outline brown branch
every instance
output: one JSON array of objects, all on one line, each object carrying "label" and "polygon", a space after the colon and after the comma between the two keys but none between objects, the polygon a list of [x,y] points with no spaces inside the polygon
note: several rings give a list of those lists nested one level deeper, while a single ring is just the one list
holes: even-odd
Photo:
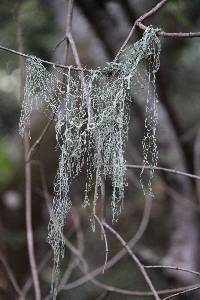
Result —
[{"label": "brown branch", "polygon": [[5,269],[9,279],[13,287],[20,298],[21,300],[25,300],[24,295],[18,284],[13,272],[5,258],[1,251],[0,252],[0,260],[2,263]]},{"label": "brown branch", "polygon": [[[80,222],[78,214],[75,209],[73,209],[72,214],[72,218],[76,232],[77,240],[77,247],[81,257],[82,255],[83,257],[84,248],[84,244],[83,233],[81,229]],[[71,274],[74,269],[74,268],[78,266],[80,262],[80,257],[79,257],[76,255],[75,259],[70,263],[66,271],[65,271],[58,288],[58,290],[62,289],[62,286],[66,284],[66,283],[70,277]],[[66,244],[68,241],[66,238],[65,240]]]},{"label": "brown branch", "polygon": [[51,198],[52,198],[48,190],[48,187],[46,177],[44,166],[40,160],[30,160],[30,163],[35,165],[38,166],[41,180],[42,192],[42,194],[45,200],[47,209],[48,209],[49,213],[50,213],[52,207],[51,202]]},{"label": "brown branch", "polygon": [[[194,141],[194,165],[195,173],[199,174],[200,170],[200,132],[199,127]],[[200,185],[198,181],[196,184],[196,193],[198,201],[199,203],[200,201]]]},{"label": "brown branch", "polygon": [[43,130],[41,134],[37,140],[35,142],[30,148],[27,156],[27,161],[29,161],[30,160],[32,155],[40,145],[45,136],[49,129],[53,121],[54,117],[52,117],[48,122],[44,129]]},{"label": "brown branch", "polygon": [[192,178],[198,180],[200,180],[200,176],[194,174],[186,173],[188,172],[183,172],[178,170],[167,168],[154,166],[150,166],[136,165],[127,164],[126,166],[127,168],[140,169],[144,169],[142,168],[149,170],[154,170],[161,171],[174,174],[186,177]]},{"label": "brown branch", "polygon": [[[161,1],[149,11],[141,16],[135,21],[133,26],[130,31],[127,37],[117,54],[115,58],[116,61],[119,57],[121,53],[126,46],[130,40],[136,28],[137,27],[138,27],[143,30],[146,30],[147,26],[143,25],[142,22],[147,19],[153,15],[165,5],[167,4],[168,0],[163,0]],[[187,33],[183,32],[175,33],[171,33],[163,31],[158,31],[157,34],[159,36],[165,37],[180,38],[189,38],[200,37],[200,32],[189,32]]]},{"label": "brown branch", "polygon": [[168,1],[169,0],[162,0],[154,7],[152,9],[141,16],[135,21],[133,26],[130,31],[126,39],[121,47],[118,52],[115,58],[115,60],[117,60],[121,53],[128,43],[132,36],[138,24],[138,22],[141,22],[148,18],[154,14],[164,6]]},{"label": "brown branch", "polygon": [[68,38],[72,51],[75,61],[77,67],[81,70],[83,70],[83,69],[81,65],[80,59],[78,53],[75,42],[74,41],[73,37],[71,33],[68,33]]},{"label": "brown branch", "polygon": [[[105,284],[95,279],[90,279],[91,282],[97,286],[107,291],[119,294],[126,295],[141,297],[152,297],[154,294],[152,292],[148,292],[133,290],[124,289],[115,287],[110,285]],[[200,285],[193,285],[188,288],[186,287],[182,287],[173,289],[157,290],[157,294],[160,295],[168,294],[173,293],[177,293],[176,295],[182,294],[187,292],[196,290],[200,288]],[[165,298],[161,300],[164,300],[169,298]],[[176,294],[172,295],[174,297],[175,295]]]},{"label": "brown branch", "polygon": [[132,251],[128,245],[119,234],[119,233],[115,231],[112,227],[110,227],[107,223],[103,222],[102,225],[110,231],[120,242],[127,251],[133,260],[137,265],[146,281],[156,300],[160,300],[160,298],[152,283],[152,282],[146,271],[144,267],[137,257]]},{"label": "brown branch", "polygon": [[69,42],[70,44],[68,36],[71,33],[72,23],[73,9],[74,1],[75,0],[68,0],[67,10],[66,23],[66,37],[65,35],[66,44],[64,54],[64,64],[67,65],[68,56],[69,52]]},{"label": "brown branch", "polygon": [[[51,253],[49,250],[49,252],[45,254],[45,255],[41,261],[38,266],[38,272],[41,273],[46,265],[49,261],[51,258]],[[26,295],[32,286],[33,282],[32,277],[31,277],[29,278],[28,278],[24,285],[22,290],[24,294],[25,297]]]},{"label": "brown branch", "polygon": [[153,15],[165,5],[166,5],[169,0],[163,0],[161,1],[152,8],[151,10],[144,14],[140,17],[139,17],[138,21],[143,21],[147,19]]},{"label": "brown branch", "polygon": [[200,289],[200,285],[197,285],[197,286],[189,288],[190,289],[186,289],[180,292],[178,292],[172,295],[166,297],[161,300],[165,300],[173,298],[177,296],[179,296],[186,293],[194,291]]},{"label": "brown branch", "polygon": [[96,299],[97,300],[101,300],[106,299],[109,294],[109,291],[102,291],[104,292],[100,294]]},{"label": "brown branch", "polygon": [[[128,242],[129,247],[133,247],[140,239],[143,235],[147,227],[150,216],[151,209],[152,203],[152,199],[151,197],[148,199],[145,198],[145,205],[143,214],[142,219],[138,228],[132,239]],[[81,278],[76,280],[68,285],[68,286],[72,286],[74,288],[83,284],[90,280],[91,277],[95,277],[96,276],[102,272],[102,266],[100,266],[100,267]],[[105,271],[111,268],[112,267],[124,257],[127,253],[127,251],[123,248],[122,250],[118,252],[115,256],[108,261],[105,267]]]},{"label": "brown branch", "polygon": [[[161,30],[157,32],[157,35],[163,37],[170,38],[168,37],[175,38],[191,38],[200,37],[200,32],[190,32],[184,33],[186,32],[180,32],[174,33],[166,32]],[[142,21],[137,21],[137,24],[136,24],[139,28],[143,30],[143,31],[147,29],[147,25],[146,27],[145,25],[140,22]]]},{"label": "brown branch", "polygon": [[200,272],[195,271],[188,269],[182,268],[177,266],[173,266],[159,265],[144,265],[145,269],[166,269],[178,271],[181,271],[193,274],[199,276],[200,276]]},{"label": "brown branch", "polygon": [[[65,65],[59,64],[45,60],[41,59],[41,63],[42,61],[45,65],[46,64],[50,65],[54,67],[58,67],[64,69],[69,69],[69,68],[76,71],[81,71],[82,69],[81,70],[79,68],[71,66],[67,66]],[[0,50],[3,50],[20,56],[26,58],[31,58],[34,56],[30,55],[23,53],[23,51],[17,51],[13,49],[8,48],[1,45],[0,46]],[[85,72],[90,72],[94,70],[87,69],[83,69]]]},{"label": "brown branch", "polygon": [[[31,166],[30,162],[25,164],[25,206],[26,226],[27,242],[29,259],[31,271],[32,274],[36,300],[41,300],[41,293],[39,281],[34,249],[33,231],[32,224],[32,205],[31,188],[32,184],[31,173]],[[16,33],[18,48],[20,52],[23,52],[22,31],[21,29],[20,8],[21,2],[22,1],[18,0],[16,7]],[[21,78],[20,95],[22,100],[24,96],[24,69],[25,71],[24,64],[24,60],[22,56],[20,56],[20,66]],[[24,149],[25,161],[27,161],[30,146],[29,142],[29,138],[27,132],[25,134]]]},{"label": "brown branch", "polygon": [[[82,263],[83,264],[84,272],[91,282],[95,285],[107,291],[117,293],[124,295],[138,296],[145,297],[149,297],[153,295],[153,293],[151,292],[138,291],[123,289],[108,285],[101,282],[95,279],[94,278],[93,272],[87,274],[88,270],[88,266],[87,262],[83,257],[79,250],[74,247],[69,241],[70,240],[65,240],[66,245],[73,254],[77,256]],[[182,287],[171,289],[159,290],[156,292],[160,295],[180,292],[184,292],[187,290],[193,290],[199,288],[199,285],[192,285],[190,286]],[[74,285],[73,282],[62,287],[59,291],[64,290],[69,290],[75,288],[76,288],[81,285]],[[47,300],[51,298],[48,296],[44,299]]]},{"label": "brown branch", "polygon": [[[154,14],[159,10],[166,4],[167,4],[168,0],[164,0],[160,2],[148,12],[141,16],[135,21],[133,26],[126,39],[116,55],[115,60],[119,57],[121,53],[126,46],[130,40],[137,26],[141,29],[144,30],[146,29],[146,26],[142,24],[142,22]],[[162,31],[158,31],[157,35],[165,37],[183,38],[187,38],[200,37],[200,32],[192,32],[186,33],[182,32],[178,33],[171,33]],[[77,71],[92,72],[93,70],[92,69],[82,68],[72,66],[68,66],[51,62],[46,60],[41,59],[42,62],[46,64],[65,69],[71,69]],[[1,45],[0,44],[0,49],[26,58],[30,58],[33,56],[23,53],[23,51],[17,51],[13,49],[8,48]],[[58,45],[61,43],[65,40],[70,40],[70,36],[68,32],[66,36],[58,43]],[[73,2],[72,0],[69,1]]]},{"label": "brown branch", "polygon": [[[32,219],[32,198],[31,194],[32,186],[31,165],[28,161],[25,165],[25,195],[26,205],[25,209],[26,213],[26,226],[27,242],[29,258],[30,265],[33,278],[33,286],[34,284],[35,294],[36,300],[41,300],[41,294],[37,268],[34,249],[34,240],[33,236]],[[29,138],[26,134],[25,141],[25,161],[26,159],[28,154],[29,148]]]},{"label": "brown branch", "polygon": [[99,224],[101,228],[102,233],[105,243],[105,260],[104,265],[102,271],[103,275],[104,273],[107,262],[108,258],[108,251],[109,253],[108,246],[107,237],[105,232],[104,227],[101,221],[98,217],[99,216],[94,215],[94,216]]},{"label": "brown branch", "polygon": [[[91,277],[92,272],[86,275],[90,276],[89,279],[89,280],[97,286],[101,288],[110,292],[116,293],[124,295],[134,296],[141,297],[152,297],[153,295],[154,294],[150,291],[147,291],[131,290],[119,288],[109,285],[103,283],[97,280],[93,279]],[[186,286],[177,288],[165,289],[161,290],[157,290],[157,293],[160,295],[164,295],[172,293],[183,292],[187,290],[185,289],[194,289],[192,290],[199,288],[199,285],[189,285],[191,286]],[[75,286],[74,287],[73,283],[70,283],[63,287],[63,290],[69,290],[78,287],[77,285]]]}]

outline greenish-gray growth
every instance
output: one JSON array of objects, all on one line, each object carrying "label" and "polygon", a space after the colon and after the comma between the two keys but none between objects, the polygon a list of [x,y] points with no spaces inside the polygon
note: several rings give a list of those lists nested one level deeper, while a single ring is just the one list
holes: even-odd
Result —
[{"label": "greenish-gray growth", "polygon": [[[112,199],[111,204],[113,221],[117,221],[123,205],[125,187],[127,183],[126,176],[126,163],[124,155],[128,133],[129,111],[129,104],[134,90],[144,88],[144,81],[147,87],[145,91],[146,105],[145,131],[143,141],[144,166],[149,165],[156,166],[158,155],[156,141],[156,128],[158,116],[157,105],[158,100],[155,88],[155,77],[159,67],[160,41],[156,34],[157,30],[149,26],[139,41],[123,50],[118,60],[107,64],[105,68],[91,71],[78,72],[69,67],[68,71],[63,75],[65,80],[61,80],[54,69],[52,73],[46,70],[40,59],[33,57],[26,60],[26,76],[25,93],[20,122],[20,133],[23,137],[27,127],[30,136],[30,122],[32,110],[41,109],[45,112],[54,116],[56,137],[57,143],[60,151],[59,164],[54,184],[54,197],[50,216],[48,240],[52,247],[54,255],[54,275],[57,282],[61,259],[64,255],[64,243],[63,230],[66,216],[72,204],[69,195],[70,187],[73,180],[86,165],[87,180],[83,202],[83,206],[92,206],[92,214],[95,215],[97,196],[92,202],[88,197],[96,182],[97,195],[101,189],[102,179],[110,178],[112,182]],[[143,171],[141,175],[141,182],[144,193],[152,194],[151,182],[153,175],[153,171],[149,173],[147,183],[143,179]],[[94,219],[91,215],[92,224],[94,229]]]}]

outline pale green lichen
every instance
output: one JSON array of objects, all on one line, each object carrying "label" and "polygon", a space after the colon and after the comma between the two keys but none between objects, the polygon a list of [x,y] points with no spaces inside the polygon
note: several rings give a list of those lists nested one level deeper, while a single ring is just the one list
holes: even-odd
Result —
[{"label": "pale green lichen", "polygon": [[[60,152],[59,165],[54,184],[54,195],[52,208],[50,216],[48,240],[54,251],[54,270],[55,274],[59,273],[61,259],[64,255],[64,243],[63,230],[66,216],[72,204],[69,195],[70,187],[73,180],[81,171],[84,165],[86,167],[87,179],[83,204],[85,207],[90,205],[89,194],[93,188],[95,179],[97,183],[97,191],[101,184],[101,178],[110,178],[113,187],[111,205],[112,209],[113,221],[117,221],[122,208],[126,183],[126,163],[124,155],[128,133],[129,111],[129,103],[132,91],[137,88],[141,88],[142,84],[140,70],[142,65],[145,71],[143,80],[147,83],[146,108],[145,115],[145,132],[142,144],[144,156],[143,166],[153,166],[157,165],[158,154],[156,140],[156,129],[158,117],[157,103],[158,99],[155,87],[155,75],[159,68],[160,41],[156,34],[157,30],[149,26],[146,30],[142,38],[134,44],[122,51],[119,60],[107,64],[104,69],[85,72],[82,76],[70,68],[65,75],[64,73],[66,85],[52,72],[47,71],[40,59],[33,57],[26,60],[26,76],[25,93],[20,122],[20,134],[24,135],[25,128],[30,128],[30,121],[32,110],[41,108],[46,111],[51,111],[54,116],[55,122],[56,139]],[[142,170],[141,177],[141,182],[144,193],[152,194],[151,183],[154,171],[150,171],[146,185]],[[95,213],[96,202],[93,206],[93,213]]]}]

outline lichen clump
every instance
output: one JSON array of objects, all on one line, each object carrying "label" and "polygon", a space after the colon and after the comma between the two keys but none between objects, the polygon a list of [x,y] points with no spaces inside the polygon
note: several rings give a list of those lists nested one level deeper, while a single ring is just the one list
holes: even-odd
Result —
[{"label": "lichen clump", "polygon": [[[48,240],[54,251],[54,273],[59,272],[61,258],[64,257],[64,243],[63,230],[66,216],[72,204],[69,195],[70,187],[75,177],[80,173],[82,169],[86,167],[87,178],[83,206],[93,205],[93,214],[95,214],[96,201],[92,202],[89,196],[96,181],[98,194],[102,183],[102,179],[110,178],[112,185],[112,197],[111,204],[113,220],[116,222],[121,211],[124,198],[125,187],[127,183],[126,172],[126,163],[124,156],[128,133],[129,113],[129,104],[131,100],[133,90],[140,85],[141,81],[140,69],[142,64],[147,84],[145,131],[143,142],[144,166],[151,165],[155,166],[157,162],[156,128],[158,115],[157,108],[157,97],[155,89],[155,75],[159,67],[160,41],[156,34],[157,30],[149,26],[140,40],[123,50],[118,60],[108,63],[104,69],[76,71],[69,67],[67,72],[63,75],[64,80],[60,80],[56,74],[47,70],[39,59],[35,57],[28,58],[26,62],[26,76],[25,93],[20,122],[20,132],[23,137],[26,127],[30,134],[30,119],[33,110],[41,108],[45,112],[54,116],[56,137],[58,147],[60,152],[58,168],[54,183],[54,196],[50,216]],[[147,187],[144,185],[142,173],[141,178],[142,187],[145,193],[152,193],[151,182],[153,174],[153,170],[149,175]]]}]

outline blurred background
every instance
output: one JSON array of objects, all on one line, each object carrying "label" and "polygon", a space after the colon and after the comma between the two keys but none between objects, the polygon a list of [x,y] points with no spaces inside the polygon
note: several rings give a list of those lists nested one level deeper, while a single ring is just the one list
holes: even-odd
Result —
[{"label": "blurred background", "polygon": [[[26,238],[25,214],[23,142],[19,135],[18,128],[21,106],[19,56],[0,50],[0,299],[20,299],[7,276],[6,266],[11,269],[20,287],[26,290],[25,299],[35,299],[28,257]],[[159,96],[159,122],[158,129],[159,165],[169,168],[200,175],[200,57],[200,38],[188,39],[162,39],[161,65],[157,80],[157,88]],[[133,249],[144,265],[170,265],[199,271],[199,232],[200,182],[189,178],[168,173],[156,172],[153,186],[155,197],[146,209],[146,213],[150,212],[150,217],[143,218],[147,228]],[[121,46],[135,20],[159,1],[150,0],[74,0],[72,32],[83,65],[92,68],[105,65],[107,61],[111,61]],[[41,162],[32,165],[32,211],[36,260],[38,267],[42,299],[49,299],[52,265],[52,252],[46,240],[49,216],[47,203],[53,194],[53,182],[58,164],[58,153],[56,146],[53,124],[32,158]],[[44,59],[63,64],[65,42],[56,47],[65,35],[68,0],[23,0],[20,6],[20,11],[24,52]],[[92,233],[88,212],[81,207],[84,174],[82,173],[73,185],[71,193],[74,208],[66,220],[65,234],[68,240],[83,253],[91,272],[104,264],[105,248],[99,229]],[[76,256],[68,250],[62,263],[63,286],[69,289],[59,291],[58,299],[78,300],[95,299],[146,299],[147,295],[137,296],[108,291],[88,280],[83,284],[69,285],[84,275]],[[200,31],[200,0],[171,0],[168,4],[146,23],[170,32],[181,32]],[[128,184],[124,206],[119,222],[114,227],[127,242],[134,237],[141,223],[145,205],[145,201],[139,181],[140,170],[128,169]],[[127,254],[104,273],[95,278],[108,285],[128,290],[145,292],[149,290],[137,267]],[[131,115],[126,157],[128,164],[142,164],[142,150],[141,143],[144,127],[144,102],[139,96],[134,98],[131,104]],[[157,289],[162,290],[193,285],[199,283],[199,277],[193,274],[165,269],[148,269],[148,273]],[[16,1],[0,0],[0,45],[14,49],[18,48],[16,40]],[[38,138],[48,120],[45,116],[37,112],[32,119],[32,143]],[[108,233],[109,259],[119,252],[122,247],[116,239]],[[110,202],[111,194],[110,182],[106,182],[106,195],[107,221],[111,222]],[[200,291],[196,291],[175,297],[173,299],[200,299]],[[138,29],[130,41],[134,42],[141,37],[142,33]],[[70,52],[69,64],[75,63]],[[151,295],[147,299],[155,299]]]}]

